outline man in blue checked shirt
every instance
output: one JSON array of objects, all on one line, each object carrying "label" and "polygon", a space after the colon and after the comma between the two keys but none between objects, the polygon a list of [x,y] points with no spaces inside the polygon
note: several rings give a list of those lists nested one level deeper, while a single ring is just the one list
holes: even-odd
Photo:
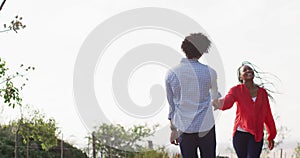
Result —
[{"label": "man in blue checked shirt", "polygon": [[180,64],[168,71],[166,78],[166,85],[167,99],[169,103],[169,113],[168,118],[170,121],[171,133],[170,142],[175,145],[179,144],[181,152],[183,158],[198,158],[197,150],[199,147],[201,158],[216,158],[216,144],[215,125],[211,100],[218,98],[217,76],[216,71],[208,66],[203,64],[198,61],[204,53],[208,53],[211,43],[207,36],[201,33],[194,33],[186,37],[182,43],[181,47],[186,56],[186,57],[181,60]]}]

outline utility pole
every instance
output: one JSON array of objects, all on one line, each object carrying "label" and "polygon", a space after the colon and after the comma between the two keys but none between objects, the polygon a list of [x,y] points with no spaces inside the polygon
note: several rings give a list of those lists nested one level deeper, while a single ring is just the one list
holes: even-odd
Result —
[{"label": "utility pole", "polygon": [[285,151],[285,158],[287,157],[287,153]]},{"label": "utility pole", "polygon": [[88,136],[88,145],[87,154],[89,158],[90,155],[90,138]]},{"label": "utility pole", "polygon": [[92,140],[93,154],[93,158],[96,158],[96,150],[95,137],[94,132],[92,132]]},{"label": "utility pole", "polygon": [[[21,123],[21,122],[18,122],[17,125],[17,127],[15,135],[15,145],[14,154],[14,158],[18,158],[18,146],[19,134],[18,133],[20,129]],[[21,116],[21,121],[22,121],[23,118]]]},{"label": "utility pole", "polygon": [[14,150],[15,158],[18,158],[18,140],[19,138],[18,131],[17,129],[15,136],[15,149]]},{"label": "utility pole", "polygon": [[63,146],[63,135],[62,133],[61,146],[61,158],[63,158],[63,149],[64,151]]},{"label": "utility pole", "polygon": [[148,140],[148,147],[149,149],[153,149],[153,142],[150,140]]}]

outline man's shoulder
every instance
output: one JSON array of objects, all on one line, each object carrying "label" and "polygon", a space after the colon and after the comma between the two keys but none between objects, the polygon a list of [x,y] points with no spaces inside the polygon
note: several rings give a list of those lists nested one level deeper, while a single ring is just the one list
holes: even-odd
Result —
[{"label": "man's shoulder", "polygon": [[216,74],[216,70],[208,65],[205,65],[211,73],[212,73]]},{"label": "man's shoulder", "polygon": [[185,65],[181,63],[177,65],[170,68],[167,73],[171,73],[171,74],[176,72],[179,71],[185,67]]},{"label": "man's shoulder", "polygon": [[176,75],[175,76],[175,71],[176,67],[172,67],[174,68],[171,68],[167,71],[166,76],[167,77],[165,77],[167,81],[170,80],[172,80]]},{"label": "man's shoulder", "polygon": [[208,69],[210,71],[216,72],[215,69],[208,65],[200,62],[198,62],[196,66],[203,69]]},{"label": "man's shoulder", "polygon": [[216,79],[217,77],[217,73],[215,69],[208,65],[202,64],[201,67],[201,69],[207,72],[209,72],[209,73],[211,77]]}]

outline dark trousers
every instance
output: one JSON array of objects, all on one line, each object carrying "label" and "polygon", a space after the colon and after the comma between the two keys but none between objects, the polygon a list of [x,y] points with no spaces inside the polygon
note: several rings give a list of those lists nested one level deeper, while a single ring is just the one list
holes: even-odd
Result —
[{"label": "dark trousers", "polygon": [[259,158],[261,153],[263,144],[263,140],[259,141],[261,142],[256,142],[254,137],[252,134],[244,132],[238,131],[237,130],[233,138],[233,145],[235,150],[238,157],[239,158]]},{"label": "dark trousers", "polygon": [[216,140],[215,127],[213,127],[210,131],[206,132],[196,133],[184,133],[180,134],[179,139],[179,143],[182,156],[182,158],[198,158],[197,150],[199,147],[201,158],[216,158]]}]

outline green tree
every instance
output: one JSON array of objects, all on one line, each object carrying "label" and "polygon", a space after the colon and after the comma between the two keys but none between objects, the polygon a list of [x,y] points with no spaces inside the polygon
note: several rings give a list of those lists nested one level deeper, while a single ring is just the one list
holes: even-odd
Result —
[{"label": "green tree", "polygon": [[[15,128],[15,124],[11,123],[7,125],[0,125],[0,158],[10,158],[14,157],[14,144],[15,134],[13,131]],[[31,140],[31,142],[29,146],[29,152],[30,158],[61,158],[61,140],[57,138],[58,145],[52,147],[47,151],[43,150],[41,144],[42,142]],[[64,152],[64,157],[69,158],[87,158],[87,155],[85,154],[79,149],[66,142],[63,142]],[[27,145],[22,141],[21,140],[19,144],[19,148],[18,152],[19,158],[25,158],[26,156]],[[23,139],[21,135],[19,140]]]},{"label": "green tree", "polygon": [[[19,78],[24,79],[24,78],[30,70],[34,70],[36,68],[29,66],[30,67],[25,67],[22,63],[20,66],[20,70],[16,72],[10,73],[5,61],[0,57],[0,97],[3,103],[14,108],[16,105],[21,106],[22,104],[22,99],[19,92],[21,91],[26,84],[24,83],[29,80],[27,79],[29,78],[25,78],[26,81],[23,80],[23,84],[22,82],[21,85],[16,84],[14,81],[14,79]],[[17,81],[20,82],[20,80]]]},{"label": "green tree", "polygon": [[[0,57],[0,102],[2,102],[6,105],[10,107],[15,108],[15,106],[17,106],[21,108],[22,104],[22,98],[20,94],[20,92],[26,84],[24,83],[28,81],[28,78],[25,78],[29,71],[33,70],[36,68],[30,66],[26,67],[22,64],[21,63],[19,71],[14,72],[10,72],[9,68],[7,66],[5,61]],[[15,153],[17,153],[18,147],[18,132],[19,128],[17,128],[16,130],[15,141]],[[17,158],[17,154],[15,154],[15,158]],[[17,83],[21,83],[22,84],[17,84]]]},{"label": "green tree", "polygon": [[[16,86],[15,82],[12,81],[16,78],[23,78],[25,74],[24,73],[24,72],[28,72],[30,70],[34,70],[34,67],[30,67],[24,68],[23,64],[21,64],[21,70],[13,73],[8,73],[9,69],[6,65],[6,63],[0,56],[0,98],[3,99],[5,104],[8,104],[8,106],[12,106],[13,108],[17,105],[21,105],[22,99],[19,94],[19,90],[23,90],[21,89],[25,86],[25,82],[20,86]],[[0,33],[11,31],[18,33],[19,29],[23,29],[27,26],[23,24],[22,20],[23,18],[17,15],[9,24],[3,24],[4,29],[3,27],[2,31],[0,28]],[[6,1],[7,0],[3,0],[0,5],[0,12],[1,12],[3,8]],[[28,80],[28,78],[25,79]]]},{"label": "green tree", "polygon": [[167,152],[165,151],[165,147],[159,147],[156,149],[147,149],[143,151],[137,152],[134,156],[134,158],[169,158],[169,156]]},{"label": "green tree", "polygon": [[[30,66],[26,68],[22,63],[20,66],[21,70],[13,73],[10,73],[5,61],[0,57],[0,101],[9,106],[10,107],[14,108],[17,104],[20,108],[22,105],[22,98],[19,92],[22,90],[25,85],[25,82],[21,83],[21,85],[17,85],[15,80],[16,78],[20,78],[18,80],[19,82],[21,77],[22,78],[22,80],[29,70],[33,70],[36,68]],[[13,31],[17,34],[20,29],[23,29],[27,26],[22,23],[23,18],[17,15],[9,24],[3,24],[4,29],[0,29],[0,33],[2,33],[6,32]],[[14,147],[15,158],[19,157],[18,156],[17,154],[18,152],[18,143],[19,135],[18,137],[20,125],[19,122],[15,133],[15,149]],[[0,5],[0,12],[1,12],[3,8],[6,1],[7,0],[3,0]],[[26,81],[28,81],[28,78],[26,78]],[[28,126],[28,124],[25,125]]]},{"label": "green tree", "polygon": [[10,158],[14,156],[14,142],[12,141],[14,138],[11,132],[11,129],[6,126],[4,126],[0,125],[0,157],[3,158]]},{"label": "green tree", "polygon": [[300,158],[300,144],[298,143],[297,142],[297,147],[295,147],[293,156],[291,157],[296,158]]},{"label": "green tree", "polygon": [[[0,101],[9,106],[10,107],[15,108],[15,106],[17,106],[21,108],[22,104],[22,98],[20,94],[20,92],[26,84],[24,83],[29,80],[27,79],[29,78],[25,78],[29,71],[33,70],[36,68],[30,66],[26,67],[22,64],[21,63],[19,71],[15,72],[10,72],[9,68],[7,66],[5,61],[0,57]],[[18,147],[18,134],[19,126],[17,126],[15,138],[15,153],[17,153]],[[15,154],[15,158],[17,158],[17,154]],[[17,83],[21,83],[22,84],[17,84]],[[17,81],[15,80],[18,79]]]},{"label": "green tree", "polygon": [[[277,134],[275,140],[274,148],[278,146],[283,143],[284,139],[286,138],[288,133],[289,133],[289,129],[285,126],[279,126],[281,127],[277,127]],[[267,138],[268,134],[266,128],[264,130],[264,141],[262,154],[266,157],[268,157],[268,155],[270,152],[270,150],[268,148],[268,143]],[[274,119],[278,121],[280,117],[278,116],[274,118]]]},{"label": "green tree", "polygon": [[31,110],[28,105],[25,108],[26,112],[25,117],[23,112],[21,119],[19,119],[16,123],[18,129],[17,131],[18,133],[23,139],[24,144],[26,144],[26,152],[27,158],[29,157],[29,145],[31,141],[38,142],[40,142],[40,144],[43,150],[47,151],[52,147],[57,145],[57,137],[56,133],[57,129],[55,120],[53,118],[47,119],[46,120],[45,114],[43,114],[38,110]]},{"label": "green tree", "polygon": [[23,19],[23,18],[17,15],[16,15],[14,19],[15,20],[13,20],[8,24],[3,24],[3,28],[4,26],[3,30],[0,30],[0,33],[8,32],[11,31],[15,31],[13,32],[18,33],[18,31],[25,28],[26,27],[25,23],[24,25],[22,21]]},{"label": "green tree", "polygon": [[[152,136],[155,132],[155,130],[158,126],[159,125],[155,125],[151,128],[147,127],[147,125],[134,125],[133,127],[126,129],[122,126],[118,124],[116,125],[110,124],[106,124],[104,123],[95,129],[94,133],[93,131],[96,153],[100,152],[102,156],[107,157],[133,157],[136,152],[140,152],[145,150],[145,138]],[[89,135],[90,144],[93,144],[93,138]]]},{"label": "green tree", "polygon": [[[15,19],[11,21],[9,25],[5,24],[4,25],[3,24],[4,28],[3,30],[0,30],[0,33],[11,31],[13,31],[11,30],[15,31],[17,34],[18,30],[23,29],[27,26],[23,24],[22,21],[23,18],[18,16],[19,15],[15,16]],[[1,12],[6,2],[6,0],[3,0],[0,5],[0,12]]]}]

